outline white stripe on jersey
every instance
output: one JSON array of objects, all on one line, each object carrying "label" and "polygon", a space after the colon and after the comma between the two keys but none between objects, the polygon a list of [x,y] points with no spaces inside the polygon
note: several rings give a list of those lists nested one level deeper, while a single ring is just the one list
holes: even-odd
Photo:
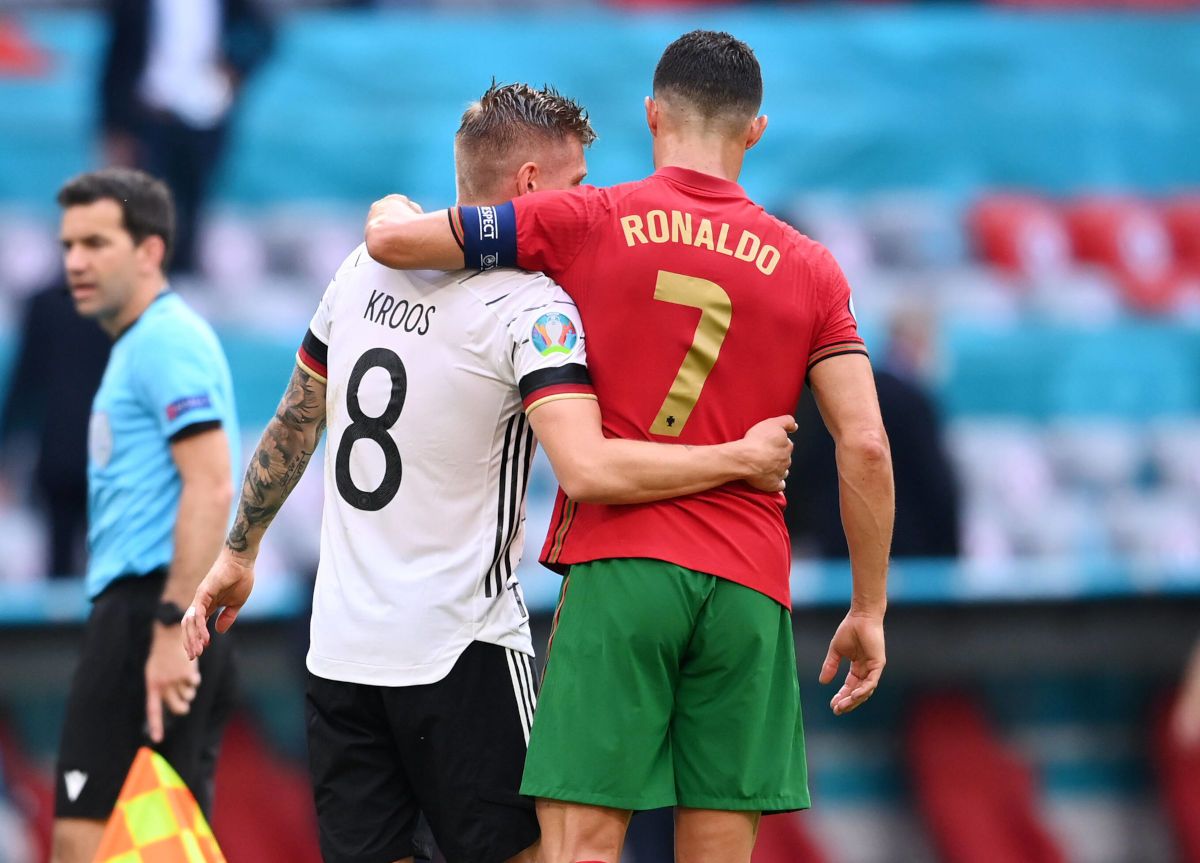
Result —
[{"label": "white stripe on jersey", "polygon": [[[347,259],[327,290],[309,329],[328,349],[325,499],[308,668],[319,677],[369,685],[402,686],[434,682],[445,676],[472,640],[496,644],[526,658],[513,664],[529,725],[535,703],[528,618],[514,578],[524,544],[524,506],[535,440],[522,406],[519,380],[555,368],[585,364],[584,335],[576,307],[561,289],[543,275],[501,269],[481,274],[392,271],[377,264],[359,249]],[[538,326],[548,314],[556,326]]]},{"label": "white stripe on jersey", "polygon": [[530,697],[531,693],[528,689],[528,681],[526,674],[529,658],[510,649],[504,649],[514,690],[514,694],[520,717],[521,725],[525,740],[526,746],[528,746],[533,717],[533,704]]}]

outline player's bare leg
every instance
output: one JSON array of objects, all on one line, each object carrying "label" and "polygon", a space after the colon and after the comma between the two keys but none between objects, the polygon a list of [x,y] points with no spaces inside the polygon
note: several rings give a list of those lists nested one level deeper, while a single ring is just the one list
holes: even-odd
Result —
[{"label": "player's bare leg", "polygon": [[405,858],[394,862],[397,863],[415,863],[414,859],[412,856]]},{"label": "player's bare leg", "polygon": [[541,841],[535,843],[528,848],[516,855],[507,859],[506,863],[540,863]]},{"label": "player's bare leg", "polygon": [[538,821],[542,831],[540,863],[618,863],[631,813],[626,810],[539,798],[537,802]]},{"label": "player's bare leg", "polygon": [[91,819],[71,818],[59,818],[54,821],[52,839],[51,863],[92,863],[101,842],[106,822]]},{"label": "player's bare leg", "polygon": [[676,863],[749,863],[754,845],[761,816],[761,812],[723,811],[677,807],[675,815],[675,825]]}]

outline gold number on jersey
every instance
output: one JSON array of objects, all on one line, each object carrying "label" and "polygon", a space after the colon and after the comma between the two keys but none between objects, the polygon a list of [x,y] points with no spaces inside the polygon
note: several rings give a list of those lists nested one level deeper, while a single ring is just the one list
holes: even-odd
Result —
[{"label": "gold number on jersey", "polygon": [[692,343],[682,362],[671,387],[650,429],[652,434],[679,437],[717,360],[732,318],[732,302],[722,286],[707,280],[659,270],[654,295],[655,300],[699,309],[701,314]]}]

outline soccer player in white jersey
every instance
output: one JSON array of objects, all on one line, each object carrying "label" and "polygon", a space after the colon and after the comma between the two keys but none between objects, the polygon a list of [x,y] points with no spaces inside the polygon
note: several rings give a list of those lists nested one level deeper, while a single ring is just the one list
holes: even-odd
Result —
[{"label": "soccer player in white jersey", "polygon": [[[537,823],[532,800],[518,794],[536,698],[528,615],[515,574],[523,543],[525,490],[537,435],[567,493],[577,500],[634,503],[691,493],[743,478],[768,491],[781,488],[790,455],[791,416],[760,422],[740,441],[706,448],[605,439],[586,366],[585,337],[574,303],[548,277],[523,271],[402,273],[378,265],[361,246],[348,257],[331,282],[300,348],[291,383],[249,466],[235,523],[224,549],[184,618],[190,654],[199,654],[209,640],[203,621],[222,606],[216,629],[226,631],[251,592],[255,556],[267,526],[306,466],[328,422],[321,557],[314,595],[307,700],[310,762],[324,858],[329,863],[386,863],[411,857],[417,812],[423,812],[448,863],[497,863],[536,860]],[[490,206],[536,189],[576,186],[586,173],[584,149],[595,137],[583,109],[551,89],[494,85],[465,114],[455,141],[459,202]]]}]

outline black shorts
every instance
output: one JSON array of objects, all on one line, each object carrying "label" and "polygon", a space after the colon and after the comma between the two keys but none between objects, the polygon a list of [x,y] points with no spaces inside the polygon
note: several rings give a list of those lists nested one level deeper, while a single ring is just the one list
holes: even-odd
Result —
[{"label": "black shorts", "polygon": [[396,688],[331,681],[309,673],[306,704],[309,755],[323,856],[326,863],[389,863],[422,852],[413,840],[419,815],[423,813],[447,863],[500,863],[535,843],[539,835],[533,799],[518,794],[536,697],[530,657],[492,644],[473,641],[446,677],[432,684]]},{"label": "black shorts", "polygon": [[[144,666],[149,653],[154,614],[163,589],[165,574],[158,572],[146,576],[123,578],[110,584],[94,601],[85,627],[81,656],[72,681],[56,767],[56,818],[108,819],[138,748],[150,744],[146,731]],[[214,637],[199,662],[201,684],[187,716],[174,716],[164,706],[165,740],[155,747],[180,775],[207,814],[211,808],[215,765],[220,739],[235,702],[235,680],[229,636]]]}]

